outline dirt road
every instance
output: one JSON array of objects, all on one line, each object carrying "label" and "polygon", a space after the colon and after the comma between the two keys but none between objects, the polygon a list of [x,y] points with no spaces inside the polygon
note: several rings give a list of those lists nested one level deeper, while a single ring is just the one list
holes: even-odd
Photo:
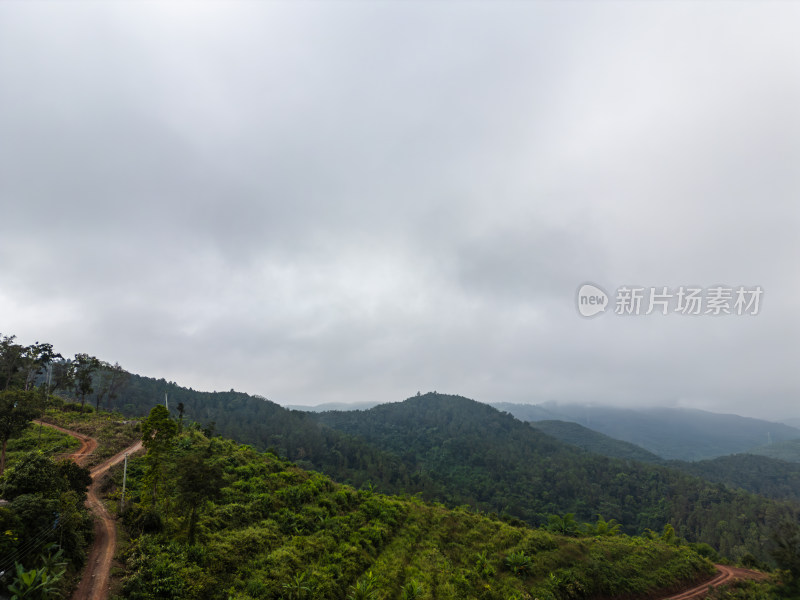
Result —
[{"label": "dirt road", "polygon": [[80,448],[72,454],[66,456],[80,465],[84,465],[88,461],[88,457],[94,452],[98,444],[94,438],[63,428],[53,424],[35,420],[34,423],[48,427],[69,435],[77,439],[81,442]]},{"label": "dirt road", "polygon": [[114,520],[100,499],[99,488],[101,476],[113,466],[123,461],[126,453],[133,453],[143,449],[140,441],[105,461],[91,470],[93,482],[88,491],[87,504],[95,516],[94,539],[87,561],[87,565],[82,578],[72,598],[74,600],[105,600],[108,596],[109,576],[116,545],[116,530]]},{"label": "dirt road", "polygon": [[704,598],[707,594],[710,586],[717,587],[738,580],[750,579],[755,580],[763,580],[767,577],[764,573],[721,565],[715,565],[718,571],[716,576],[700,585],[689,590],[661,599],[664,600],[695,600]]},{"label": "dirt road", "polygon": [[[123,461],[126,453],[132,454],[142,449],[142,443],[139,441],[91,469],[92,482],[87,495],[87,505],[95,516],[94,537],[82,578],[71,600],[105,600],[108,596],[109,578],[111,566],[116,547],[116,531],[114,519],[102,503],[99,491],[100,479],[111,467]],[[53,425],[44,424],[74,436],[81,441],[81,448],[70,456],[79,464],[84,463],[97,446],[97,441],[87,436]]]}]

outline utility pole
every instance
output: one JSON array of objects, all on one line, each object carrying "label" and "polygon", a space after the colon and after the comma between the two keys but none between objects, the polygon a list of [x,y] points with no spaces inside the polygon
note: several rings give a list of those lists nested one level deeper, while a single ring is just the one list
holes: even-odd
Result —
[{"label": "utility pole", "polygon": [[124,463],[123,484],[120,508],[120,513],[124,512],[124,506],[126,486],[127,464],[128,457],[128,453],[126,451],[125,456]]},{"label": "utility pole", "polygon": [[167,409],[168,411],[168,395],[166,391],[165,393],[165,406]]}]

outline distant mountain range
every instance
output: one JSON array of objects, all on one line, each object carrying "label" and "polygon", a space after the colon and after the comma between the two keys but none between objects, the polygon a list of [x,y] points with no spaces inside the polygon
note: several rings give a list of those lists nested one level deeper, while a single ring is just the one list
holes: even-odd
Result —
[{"label": "distant mountain range", "polygon": [[780,422],[800,429],[800,417],[796,417],[798,418],[793,418],[781,419]]},{"label": "distant mountain range", "polygon": [[[521,420],[535,423],[536,428],[560,440],[603,455],[618,458],[627,458],[656,464],[668,460],[694,461],[741,453],[753,453],[792,462],[800,462],[800,429],[784,423],[778,423],[730,414],[720,414],[694,409],[661,407],[634,409],[592,405],[583,405],[488,403],[492,406]],[[338,402],[311,406],[287,405],[287,409],[313,413],[336,411],[369,410],[381,404],[377,402],[348,403]]]},{"label": "distant mountain range", "polygon": [[685,408],[650,408],[632,409],[587,405],[530,405],[506,403],[492,403],[497,409],[508,412],[521,420],[533,422],[558,420],[577,423],[597,432],[638,446],[665,459],[693,461],[746,452],[753,448],[800,438],[800,429],[783,424],[729,414],[720,414]]},{"label": "distant mountain range", "polygon": [[[707,480],[746,490],[772,499],[800,501],[800,460],[793,462],[750,453],[735,454],[699,461],[667,461],[650,452],[627,442],[614,439],[574,423],[559,421],[537,421],[530,425],[561,441],[594,453],[613,458],[627,459],[663,465]],[[796,459],[800,453],[800,440],[777,443],[767,448],[778,450],[775,454],[793,454]]]},{"label": "distant mountain range", "polygon": [[284,405],[285,409],[309,412],[341,411],[356,410],[368,410],[380,404],[379,402],[361,402],[357,403],[331,402],[311,406],[305,405]]}]

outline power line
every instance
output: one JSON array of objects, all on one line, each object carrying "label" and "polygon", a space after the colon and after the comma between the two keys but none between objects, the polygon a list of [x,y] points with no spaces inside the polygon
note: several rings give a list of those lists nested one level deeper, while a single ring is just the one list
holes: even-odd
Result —
[{"label": "power line", "polygon": [[[73,512],[80,506],[76,503],[64,508],[63,512],[57,513],[54,525],[43,528],[32,537],[24,541],[22,545],[12,551],[10,555],[3,557],[3,562],[0,562],[0,569],[1,577],[18,562],[30,555],[52,535],[54,536],[55,532],[69,524],[80,516],[78,512]],[[62,519],[63,513],[68,511],[72,513],[65,519]]]},{"label": "power line", "polygon": [[29,555],[48,539],[55,529],[49,527],[42,530],[34,537],[25,541],[21,546],[13,551],[0,566],[0,570],[4,573],[16,563]]}]

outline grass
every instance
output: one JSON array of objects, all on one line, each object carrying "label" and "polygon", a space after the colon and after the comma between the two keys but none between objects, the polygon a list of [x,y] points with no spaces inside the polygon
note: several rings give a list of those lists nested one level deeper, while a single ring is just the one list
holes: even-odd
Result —
[{"label": "grass", "polygon": [[12,465],[25,453],[38,450],[56,460],[66,456],[80,447],[80,442],[67,434],[40,425],[32,424],[23,433],[20,437],[9,440],[7,447],[6,462],[6,468]]},{"label": "grass", "polygon": [[63,411],[57,408],[49,408],[41,420],[98,439],[98,448],[86,466],[91,467],[116,454],[137,441],[141,438],[140,423],[135,420],[128,419],[119,413]]}]

